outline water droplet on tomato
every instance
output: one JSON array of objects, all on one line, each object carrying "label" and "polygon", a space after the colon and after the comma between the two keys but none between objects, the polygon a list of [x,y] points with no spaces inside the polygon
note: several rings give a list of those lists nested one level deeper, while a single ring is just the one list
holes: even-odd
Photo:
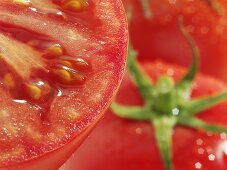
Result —
[{"label": "water droplet on tomato", "polygon": [[215,159],[215,155],[214,154],[210,154],[208,157],[208,158],[210,161],[214,161]]},{"label": "water droplet on tomato", "polygon": [[203,140],[199,138],[199,139],[196,140],[196,144],[198,145],[202,145],[203,144]]},{"label": "water droplet on tomato", "polygon": [[178,108],[174,108],[172,111],[172,113],[174,116],[178,116],[180,111]]},{"label": "water droplet on tomato", "polygon": [[201,146],[198,150],[198,154],[202,155],[203,153],[204,155],[205,151]]},{"label": "water droplet on tomato", "polygon": [[136,132],[137,135],[139,135],[143,133],[143,132],[142,128],[138,128],[140,127],[136,128],[135,132]]},{"label": "water droplet on tomato", "polygon": [[196,162],[198,163],[195,163],[195,168],[197,169],[201,169],[202,168],[202,164],[200,162]]}]

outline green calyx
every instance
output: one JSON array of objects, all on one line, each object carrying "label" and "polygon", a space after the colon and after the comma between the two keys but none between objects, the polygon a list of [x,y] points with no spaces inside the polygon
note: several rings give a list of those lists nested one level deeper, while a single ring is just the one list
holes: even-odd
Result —
[{"label": "green calyx", "polygon": [[169,76],[163,76],[154,84],[152,81],[144,71],[136,60],[137,53],[134,51],[131,45],[129,46],[128,61],[127,65],[132,79],[144,100],[144,106],[124,106],[114,102],[111,106],[114,113],[118,116],[124,118],[142,121],[148,121],[153,125],[156,139],[164,165],[166,170],[173,170],[174,168],[172,162],[172,131],[176,125],[182,125],[193,128],[216,133],[220,133],[224,132],[227,133],[227,127],[224,127],[211,124],[197,118],[196,114],[213,106],[227,99],[227,92],[207,97],[192,99],[190,98],[192,91],[192,84],[195,78],[196,73],[198,69],[198,64],[199,52],[194,41],[184,27],[183,24],[182,18],[179,18],[179,28],[192,50],[193,60],[192,64],[189,70],[179,82],[175,84],[173,78]]},{"label": "green calyx", "polygon": [[153,106],[153,110],[154,110],[158,113],[163,114],[167,114],[171,113],[171,110],[175,107],[176,103],[176,91],[174,88],[174,81],[171,77],[167,76],[162,76],[164,77],[160,77],[154,88],[154,95],[152,100],[154,101]]}]

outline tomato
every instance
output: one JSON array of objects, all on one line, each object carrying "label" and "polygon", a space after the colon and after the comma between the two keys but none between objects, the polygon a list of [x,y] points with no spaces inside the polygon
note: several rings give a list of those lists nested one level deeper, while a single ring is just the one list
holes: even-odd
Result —
[{"label": "tomato", "polygon": [[[131,120],[127,119],[123,119],[117,116],[110,110],[109,110],[102,121],[97,126],[88,138],[66,164],[62,168],[62,170],[67,169],[71,170],[76,168],[80,170],[88,170],[93,169],[104,170],[108,169],[109,170],[152,170],[164,170],[164,166],[160,157],[160,153],[157,147],[157,143],[154,134],[154,130],[149,122]],[[227,145],[225,133],[217,134],[196,130],[182,126],[176,126],[173,133],[173,159],[175,170],[207,169],[208,170],[225,170],[227,166],[226,144]],[[151,78],[155,81],[162,75],[166,75],[173,76],[176,81],[185,73],[185,68],[175,65],[164,63],[159,61],[153,62],[145,61],[142,65],[143,68],[149,76]],[[222,82],[218,80],[199,73],[193,86],[193,98],[200,96],[207,96],[226,89],[226,85]],[[143,105],[144,101],[137,89],[130,79],[127,73],[124,78],[116,99],[120,103],[129,106],[136,106]],[[227,102],[224,102],[199,114],[199,118],[211,123],[223,125],[227,125],[227,115],[226,117]]]},{"label": "tomato", "polygon": [[1,0],[0,5],[0,104],[0,169],[57,169],[75,150],[104,113],[117,89],[122,78],[125,62],[127,47],[127,27],[123,5],[120,0]]},{"label": "tomato", "polygon": [[[191,123],[191,119],[184,119],[184,125],[177,125],[172,132],[172,158],[173,168],[165,164],[166,158],[160,150],[160,143],[157,142],[157,127],[150,122],[146,121],[131,120],[126,116],[116,116],[116,110],[113,111],[109,110],[106,116],[94,130],[90,136],[74,155],[61,169],[70,169],[87,170],[91,169],[126,170],[150,170],[148,169],[162,170],[166,169],[183,170],[199,169],[216,170],[216,169],[225,170],[227,166],[226,145],[226,133],[222,132],[218,133],[212,133],[208,131],[200,130],[196,130],[185,125]],[[191,52],[177,25],[179,14],[183,14],[184,22],[187,28],[190,23],[191,15],[200,20],[192,24],[194,31],[187,29],[195,40],[201,55],[201,71],[207,74],[199,74],[194,82],[192,94],[192,98],[208,96],[226,90],[226,84],[219,80],[208,76],[208,74],[218,77],[226,81],[226,76],[223,71],[226,65],[224,55],[225,50],[224,45],[224,30],[220,35],[213,32],[208,32],[202,36],[203,32],[198,32],[205,22],[209,19],[209,23],[207,27],[214,31],[217,25],[211,23],[217,23],[217,18],[225,20],[225,18],[218,16],[216,11],[209,6],[206,1],[170,1],[176,4],[170,6],[169,1],[147,1],[151,4],[153,17],[151,20],[141,19],[144,14],[132,12],[141,9],[141,4],[137,1],[132,1],[133,5],[132,11],[131,26],[132,43],[138,53],[140,61],[144,70],[155,83],[163,74],[174,77],[177,83],[187,70],[175,64],[167,64],[166,62],[176,63],[182,65],[188,65],[191,61]],[[147,105],[138,89],[130,80],[129,75],[125,75],[124,80],[116,99],[117,103],[133,107]],[[214,107],[203,111],[198,114],[198,118],[211,124],[221,125],[226,127],[227,123],[226,109],[227,105],[226,101]],[[163,23],[159,23],[169,13],[171,20]],[[198,12],[187,13],[186,7],[191,7]],[[211,37],[218,40],[212,46],[210,42]],[[179,109],[172,109],[174,115],[179,115]],[[160,129],[167,127],[171,122],[167,121]],[[161,137],[165,138],[170,133],[162,133]],[[168,105],[161,103],[162,108],[166,109]],[[215,57],[211,54],[223,54]],[[166,61],[164,62],[160,61],[154,62],[157,59]],[[223,6],[225,1],[220,1]],[[176,51],[173,47],[179,47]],[[206,49],[208,55],[204,55]],[[154,103],[159,103],[154,100]],[[211,18],[206,16],[212,16]]]},{"label": "tomato", "polygon": [[[227,29],[226,18],[227,0],[203,0],[199,1],[181,0],[130,0],[125,0],[127,8],[131,10],[132,17],[131,15],[130,33],[133,45],[136,50],[139,51],[139,60],[146,60],[161,59],[171,63],[176,63],[181,65],[188,66],[191,60],[191,55],[190,51],[187,47],[187,44],[181,36],[176,24],[179,16],[183,16],[185,25],[195,40],[200,50],[201,72],[220,78],[227,81],[226,70],[226,64],[227,60],[226,56],[227,52],[226,48],[227,38]],[[144,10],[142,5],[142,1],[147,2],[148,6],[146,8],[151,10],[151,17],[144,17]],[[208,3],[211,2],[219,4],[220,14]]]}]

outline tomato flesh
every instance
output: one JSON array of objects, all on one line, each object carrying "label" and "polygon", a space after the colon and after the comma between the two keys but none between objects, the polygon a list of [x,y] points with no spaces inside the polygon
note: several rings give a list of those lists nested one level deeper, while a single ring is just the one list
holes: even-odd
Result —
[{"label": "tomato flesh", "polygon": [[[164,168],[156,142],[152,125],[148,122],[131,120],[119,118],[109,110],[105,117],[97,126],[89,137],[78,150],[61,169],[72,169],[77,168],[81,170],[97,169],[102,170],[106,169],[111,170],[135,170],[139,169],[144,170],[148,170],[152,169],[159,170],[164,170]],[[190,169],[205,169],[214,170],[218,169],[222,170],[226,169],[227,164],[226,145],[226,134],[217,134],[196,130],[181,126],[177,126],[174,130],[173,135],[173,161],[175,170]],[[175,65],[166,64],[160,61],[156,62],[146,62],[142,64],[143,68],[155,82],[160,76],[165,75],[172,76],[177,82],[185,73],[186,69]],[[224,83],[218,80],[205,75],[199,74],[196,79],[193,85],[193,90],[192,97],[207,96],[223,91],[227,87]],[[143,105],[143,100],[135,86],[131,81],[128,74],[124,77],[122,85],[116,99],[117,102],[128,106],[138,106]],[[202,112],[198,116],[200,118],[208,122],[221,125],[226,125],[227,119],[226,111],[227,107],[227,101],[212,108]],[[88,159],[90,163],[86,163]]]},{"label": "tomato flesh", "polygon": [[[63,1],[59,1],[43,0],[45,1],[31,0],[28,4],[24,1],[12,0],[4,0],[0,2],[0,67],[0,150],[0,168],[10,167],[13,169],[20,167],[23,169],[36,168],[46,169],[57,168],[73,151],[87,134],[89,130],[99,119],[108,105],[118,86],[121,80],[124,69],[127,46],[127,39],[126,22],[123,8],[120,1],[106,0],[90,0],[84,1],[87,5],[75,10],[64,8],[62,6]],[[48,164],[50,157],[53,162]]]}]

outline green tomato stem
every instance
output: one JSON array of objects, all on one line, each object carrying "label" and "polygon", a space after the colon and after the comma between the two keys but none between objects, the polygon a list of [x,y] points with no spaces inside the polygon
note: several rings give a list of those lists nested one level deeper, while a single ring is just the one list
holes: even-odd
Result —
[{"label": "green tomato stem", "polygon": [[195,117],[189,116],[185,116],[178,119],[178,124],[179,124],[189,127],[202,130],[207,132],[220,133],[227,133],[227,127],[222,126],[218,125],[214,125],[206,122]]},{"label": "green tomato stem", "polygon": [[148,112],[149,110],[144,107],[133,107],[125,106],[118,104],[114,102],[113,104],[112,102],[111,108],[114,113],[118,116],[124,118],[126,118],[136,120],[149,120],[150,116]]},{"label": "green tomato stem", "polygon": [[199,51],[196,45],[196,44],[193,39],[190,35],[186,29],[183,25],[183,18],[181,17],[179,17],[178,24],[180,30],[182,34],[185,38],[189,45],[190,45],[192,53],[192,64],[187,73],[178,83],[176,86],[176,88],[181,90],[182,91],[188,91],[186,90],[191,89],[191,85],[195,78],[195,76],[198,70],[199,60]]},{"label": "green tomato stem", "polygon": [[185,110],[186,110],[185,114],[190,115],[194,115],[202,111],[212,107],[227,99],[227,92],[226,92],[212,96],[202,98],[198,98],[191,101],[185,105]]},{"label": "green tomato stem", "polygon": [[156,139],[158,147],[160,151],[163,162],[166,170],[173,170],[172,157],[172,135],[173,129],[177,121],[178,120],[174,117],[160,116],[162,117],[157,117],[151,121],[152,124],[154,128],[155,134]]},{"label": "green tomato stem", "polygon": [[153,87],[152,83],[150,79],[142,69],[138,63],[135,58],[136,58],[137,53],[134,50],[130,44],[129,46],[128,57],[127,66],[131,76],[134,82],[138,88],[145,101],[145,103],[151,103],[153,99]]},{"label": "green tomato stem", "polygon": [[156,84],[154,91],[154,100],[153,107],[156,112],[164,114],[172,114],[172,110],[176,105],[176,92],[174,88],[174,79],[173,81],[172,77],[166,76],[161,76]]}]

